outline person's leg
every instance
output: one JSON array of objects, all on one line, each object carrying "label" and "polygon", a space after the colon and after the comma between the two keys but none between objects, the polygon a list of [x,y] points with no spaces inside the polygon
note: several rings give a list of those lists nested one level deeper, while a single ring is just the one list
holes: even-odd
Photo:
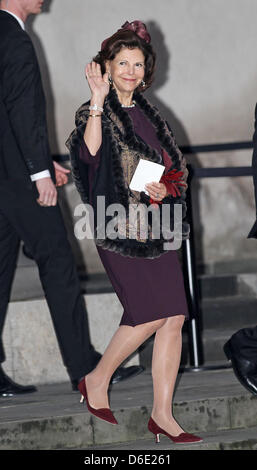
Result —
[{"label": "person's leg", "polygon": [[17,261],[20,240],[17,234],[4,215],[0,211],[0,364],[5,361],[5,356],[2,338],[4,325],[10,296],[11,289]]},{"label": "person's leg", "polygon": [[19,250],[20,240],[17,234],[6,218],[0,211],[0,396],[12,396],[20,394],[35,392],[36,388],[33,386],[21,385],[13,381],[4,371],[1,364],[5,361],[5,353],[3,343],[3,332],[10,296],[13,279],[17,262],[17,259]]},{"label": "person's leg", "polygon": [[15,198],[9,198],[8,206],[1,205],[2,211],[12,227],[13,227],[30,251],[38,266],[40,277],[53,322],[64,363],[72,379],[78,379],[84,375],[92,369],[92,348],[90,344],[89,330],[84,300],[80,291],[80,286],[72,253],[67,237],[66,231],[59,206],[51,207],[41,207],[36,201],[37,195],[34,190],[20,186],[15,186]]},{"label": "person's leg", "polygon": [[134,327],[123,325],[120,326],[113,336],[110,342],[96,368],[91,373],[86,376],[86,383],[89,403],[94,408],[108,408],[109,406],[107,393],[111,376],[117,367],[131,354],[146,340],[165,323],[166,319],[158,320],[138,325]]},{"label": "person's leg", "polygon": [[161,328],[157,331],[155,336],[152,360],[152,370],[154,397],[153,407],[151,416],[157,424],[171,435],[177,435],[184,431],[176,422],[172,415],[172,399],[181,358],[182,342],[182,334],[181,332],[185,317],[182,314],[177,316],[169,317]]},{"label": "person's leg", "polygon": [[[88,320],[84,300],[81,293],[80,285],[73,257],[59,208],[42,208],[51,213],[45,213],[44,222],[42,219],[42,234],[36,245],[32,248],[34,258],[38,266],[40,278],[52,318],[56,334],[58,340],[64,363],[67,368],[71,378],[77,379],[92,369],[92,358]],[[45,229],[48,225],[51,233],[45,233]]]}]

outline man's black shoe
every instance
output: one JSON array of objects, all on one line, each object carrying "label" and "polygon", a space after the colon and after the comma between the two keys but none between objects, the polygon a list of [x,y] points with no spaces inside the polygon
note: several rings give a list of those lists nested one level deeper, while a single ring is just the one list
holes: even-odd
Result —
[{"label": "man's black shoe", "polygon": [[[142,366],[132,366],[128,367],[118,367],[112,377],[110,382],[111,384],[115,384],[122,381],[140,374],[140,373],[144,371],[144,367]],[[78,380],[71,380],[72,386],[72,390],[77,392],[78,388]]]},{"label": "man's black shoe", "polygon": [[9,377],[5,374],[1,367],[0,368],[0,396],[3,397],[11,397],[17,395],[25,394],[34,392],[38,391],[36,387],[32,385],[28,386],[21,385],[16,383]]},{"label": "man's black shoe", "polygon": [[113,375],[111,379],[111,384],[115,384],[122,381],[135,376],[138,375],[144,371],[144,367],[142,366],[132,366],[128,367],[118,367]]},{"label": "man's black shoe", "polygon": [[242,385],[252,394],[257,395],[257,364],[243,358],[238,351],[235,353],[231,345],[231,339],[224,344],[224,351],[227,357],[231,362],[234,372],[236,376]]}]

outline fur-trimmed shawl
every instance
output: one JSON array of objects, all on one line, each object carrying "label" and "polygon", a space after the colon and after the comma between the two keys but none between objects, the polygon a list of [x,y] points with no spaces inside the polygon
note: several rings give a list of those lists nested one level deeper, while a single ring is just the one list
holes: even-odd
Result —
[{"label": "fur-trimmed shawl", "polygon": [[[155,258],[166,252],[163,245],[166,240],[161,236],[157,239],[150,238],[143,242],[137,239],[125,238],[110,239],[106,236],[100,239],[97,234],[97,196],[105,196],[105,207],[111,204],[120,203],[128,212],[131,199],[131,192],[124,178],[122,160],[124,149],[129,152],[139,161],[140,157],[163,165],[162,157],[155,149],[151,147],[135,134],[132,120],[126,110],[122,108],[117,97],[116,91],[112,89],[105,100],[102,118],[102,140],[100,164],[95,179],[92,183],[92,198],[90,202],[88,175],[88,166],[79,158],[79,152],[89,113],[89,102],[82,105],[76,113],[75,122],[76,126],[66,143],[70,153],[72,172],[75,184],[83,202],[92,204],[94,210],[95,220],[95,243],[105,249],[117,252],[125,256],[136,257]],[[189,226],[185,220],[186,209],[185,198],[187,172],[185,159],[177,146],[172,132],[166,121],[162,119],[157,109],[148,102],[141,93],[136,93],[133,97],[137,105],[143,112],[154,127],[162,149],[166,151],[170,160],[169,171],[174,170],[183,171],[183,186],[180,186],[180,194],[175,197],[168,195],[157,210],[162,210],[163,204],[169,204],[171,225],[170,230],[174,230],[174,204],[182,204],[182,239],[189,238]],[[143,191],[138,195],[141,203],[149,207],[150,199]],[[111,217],[106,216],[105,224],[111,221]]]}]

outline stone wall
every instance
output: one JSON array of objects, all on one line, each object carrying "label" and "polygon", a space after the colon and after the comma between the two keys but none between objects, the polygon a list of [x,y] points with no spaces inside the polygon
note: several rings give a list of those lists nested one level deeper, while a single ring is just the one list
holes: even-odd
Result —
[{"label": "stone wall", "polygon": [[[6,360],[4,367],[5,372],[19,383],[25,384],[31,383],[40,384],[64,382],[70,379],[63,364],[52,322],[45,299],[31,300],[14,302],[10,302],[4,330],[3,341],[5,346]],[[85,295],[84,298],[87,306],[90,335],[90,339],[96,351],[103,353],[112,337],[122,315],[123,309],[115,293],[96,295]],[[124,366],[139,365],[138,350],[125,361]]]}]

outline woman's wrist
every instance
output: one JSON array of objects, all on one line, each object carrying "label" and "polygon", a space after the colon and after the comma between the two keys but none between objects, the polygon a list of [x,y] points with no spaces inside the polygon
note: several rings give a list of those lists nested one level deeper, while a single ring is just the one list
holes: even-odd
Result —
[{"label": "woman's wrist", "polygon": [[169,194],[169,193],[168,189],[167,184],[163,183],[160,184],[164,184],[163,185],[166,191],[165,195],[162,197],[164,198],[168,196]]},{"label": "woman's wrist", "polygon": [[90,102],[91,107],[92,106],[96,106],[95,105],[101,108],[103,108],[104,103],[104,99],[101,97],[96,95],[92,95]]},{"label": "woman's wrist", "polygon": [[100,111],[101,114],[103,111],[103,107],[99,106],[95,103],[94,105],[89,105],[89,110],[93,112],[97,112],[98,115]]}]

